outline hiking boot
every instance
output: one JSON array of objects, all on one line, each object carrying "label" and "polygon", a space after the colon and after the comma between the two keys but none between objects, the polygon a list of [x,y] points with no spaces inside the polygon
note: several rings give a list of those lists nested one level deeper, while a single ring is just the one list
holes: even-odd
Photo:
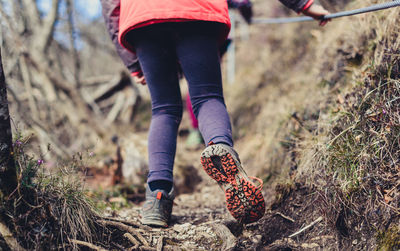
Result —
[{"label": "hiking boot", "polygon": [[172,211],[174,196],[174,189],[173,187],[169,193],[163,190],[159,190],[151,191],[147,185],[146,192],[146,199],[142,207],[141,212],[141,224],[158,227],[168,227],[168,223],[170,219]]},{"label": "hiking boot", "polygon": [[264,215],[265,209],[265,205],[264,198],[261,191],[262,189],[262,182],[260,179],[253,177],[248,177],[241,165],[238,155],[232,147],[224,144],[214,144],[209,146],[201,153],[201,162],[204,169],[209,176],[218,182],[219,185],[223,190],[225,192],[227,207],[233,217],[241,223],[251,223],[257,221]]}]

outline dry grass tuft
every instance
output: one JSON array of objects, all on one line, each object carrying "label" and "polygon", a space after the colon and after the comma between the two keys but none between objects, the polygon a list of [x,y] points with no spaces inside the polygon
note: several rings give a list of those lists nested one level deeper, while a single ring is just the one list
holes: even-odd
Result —
[{"label": "dry grass tuft", "polygon": [[104,230],[96,221],[99,217],[91,203],[86,196],[82,184],[75,178],[74,171],[77,161],[76,159],[69,167],[56,174],[51,174],[45,173],[42,165],[43,161],[29,156],[23,151],[27,140],[19,139],[14,142],[14,156],[16,161],[18,173],[18,188],[7,201],[3,201],[3,218],[7,219],[8,225],[12,227],[15,235],[21,244],[26,248],[30,250],[59,249],[79,249],[71,240],[82,240],[90,243],[98,241],[103,237],[101,235]]}]

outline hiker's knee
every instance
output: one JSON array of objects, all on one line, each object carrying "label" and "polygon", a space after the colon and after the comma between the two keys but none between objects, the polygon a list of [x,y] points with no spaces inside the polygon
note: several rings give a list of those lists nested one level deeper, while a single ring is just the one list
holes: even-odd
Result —
[{"label": "hiker's knee", "polygon": [[153,117],[158,116],[166,116],[177,121],[179,123],[181,122],[182,118],[183,111],[183,107],[181,103],[180,105],[166,105],[155,107],[152,108],[152,115]]}]

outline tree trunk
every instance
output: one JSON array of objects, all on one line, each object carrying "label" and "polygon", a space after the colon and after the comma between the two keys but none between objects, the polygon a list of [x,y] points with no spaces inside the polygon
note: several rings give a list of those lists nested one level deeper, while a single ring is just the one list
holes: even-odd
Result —
[{"label": "tree trunk", "polygon": [[15,168],[14,161],[11,154],[12,150],[12,135],[8,105],[6,84],[5,79],[2,62],[1,53],[0,49],[0,193],[1,197],[7,196],[16,188],[17,184],[16,172]]}]

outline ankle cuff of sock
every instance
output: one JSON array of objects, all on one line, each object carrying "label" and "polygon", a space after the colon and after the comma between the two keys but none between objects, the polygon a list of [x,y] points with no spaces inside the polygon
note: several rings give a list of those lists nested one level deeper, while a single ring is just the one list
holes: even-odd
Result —
[{"label": "ankle cuff of sock", "polygon": [[172,188],[173,184],[171,181],[165,180],[156,180],[149,182],[148,185],[151,191],[159,190],[163,190],[167,192],[170,192]]}]

